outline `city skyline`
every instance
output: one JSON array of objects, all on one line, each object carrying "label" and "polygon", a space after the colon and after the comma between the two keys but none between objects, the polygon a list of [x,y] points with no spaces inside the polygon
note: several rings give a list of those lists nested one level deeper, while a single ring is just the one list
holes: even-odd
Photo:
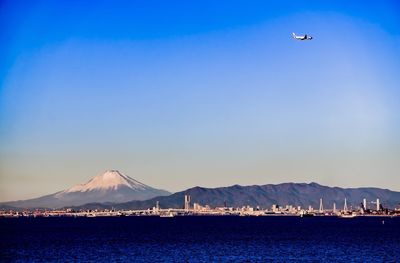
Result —
[{"label": "city skyline", "polygon": [[[116,169],[152,186],[174,192],[195,186],[216,187],[238,184],[245,185],[291,182],[317,182],[324,185],[347,187],[379,187],[400,191],[400,110],[398,103],[400,96],[398,70],[400,66],[400,11],[397,1],[319,3],[307,1],[291,2],[271,1],[267,3],[258,0],[252,4],[241,2],[166,3],[122,2],[116,5],[104,2],[79,4],[45,1],[22,3],[18,1],[4,1],[0,6],[0,201],[31,198],[61,190],[89,179],[105,170]],[[292,40],[292,32],[312,35],[315,39],[305,42]]]}]

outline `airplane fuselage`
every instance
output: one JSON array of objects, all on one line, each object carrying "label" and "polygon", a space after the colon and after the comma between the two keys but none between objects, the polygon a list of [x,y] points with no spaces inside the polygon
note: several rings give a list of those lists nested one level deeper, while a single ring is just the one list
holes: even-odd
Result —
[{"label": "airplane fuselage", "polygon": [[308,34],[301,36],[299,36],[294,33],[292,33],[293,38],[297,40],[311,40],[314,38],[311,36],[306,35]]}]

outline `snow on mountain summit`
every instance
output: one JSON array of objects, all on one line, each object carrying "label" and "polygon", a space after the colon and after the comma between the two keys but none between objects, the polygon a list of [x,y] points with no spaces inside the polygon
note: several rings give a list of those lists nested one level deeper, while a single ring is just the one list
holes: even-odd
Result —
[{"label": "snow on mountain summit", "polygon": [[79,184],[72,187],[62,192],[64,193],[79,192],[85,192],[95,190],[115,190],[122,186],[126,186],[134,190],[145,190],[151,188],[143,183],[137,181],[130,177],[116,170],[108,170],[104,172],[104,173],[93,178],[84,184]]}]

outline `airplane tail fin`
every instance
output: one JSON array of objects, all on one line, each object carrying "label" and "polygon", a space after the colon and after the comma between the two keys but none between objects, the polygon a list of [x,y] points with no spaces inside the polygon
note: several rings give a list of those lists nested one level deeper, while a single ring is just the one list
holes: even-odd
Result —
[{"label": "airplane tail fin", "polygon": [[293,38],[296,38],[296,36],[294,32],[292,34]]}]

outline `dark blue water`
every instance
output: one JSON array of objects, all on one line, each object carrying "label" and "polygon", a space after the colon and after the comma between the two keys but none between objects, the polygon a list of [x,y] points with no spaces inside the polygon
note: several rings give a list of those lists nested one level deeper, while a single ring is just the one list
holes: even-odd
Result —
[{"label": "dark blue water", "polygon": [[400,218],[362,218],[344,219],[329,217],[302,218],[298,217],[178,217],[170,218],[148,217],[99,217],[95,218],[36,218],[0,219],[0,256],[2,262],[13,261],[108,261],[162,262],[169,261],[209,262],[244,261],[251,262],[290,261],[317,262],[315,261],[389,262],[400,261]]}]

